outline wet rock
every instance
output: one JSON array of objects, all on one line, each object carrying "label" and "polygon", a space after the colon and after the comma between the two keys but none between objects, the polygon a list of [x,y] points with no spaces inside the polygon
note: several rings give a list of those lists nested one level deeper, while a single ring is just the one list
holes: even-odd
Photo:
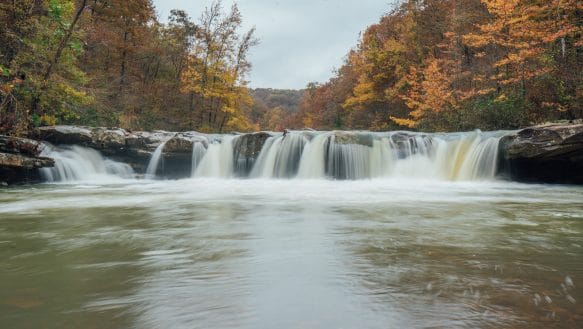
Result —
[{"label": "wet rock", "polygon": [[49,158],[39,157],[31,157],[18,154],[4,153],[0,153],[0,182],[4,184],[11,184],[34,183],[40,182],[41,178],[38,169],[46,167],[50,167],[54,166],[54,160]]},{"label": "wet rock", "polygon": [[177,135],[167,141],[164,147],[163,151],[163,155],[176,154],[192,155],[194,141],[190,138],[181,135]]},{"label": "wet rock", "polygon": [[29,139],[6,136],[0,136],[0,184],[5,185],[10,184],[33,183],[40,182],[41,178],[38,169],[41,168],[54,166],[54,160],[39,156],[45,147],[44,143]]},{"label": "wet rock", "polygon": [[373,146],[374,137],[372,133],[351,132],[339,131],[335,131],[333,137],[334,135],[334,143],[341,145],[353,144],[366,146],[371,147]]},{"label": "wet rock", "polygon": [[523,158],[550,159],[560,157],[580,157],[583,150],[583,124],[578,125],[555,125],[535,127],[525,129],[512,136],[508,136],[504,138],[506,157],[509,159]]},{"label": "wet rock", "polygon": [[174,179],[187,178],[191,176],[192,172],[192,165],[193,147],[195,143],[202,143],[206,149],[208,146],[208,142],[204,137],[192,132],[176,134],[166,142],[162,151],[162,155],[161,162],[158,168],[157,175],[166,178]]},{"label": "wet rock", "polygon": [[500,145],[501,153],[500,171],[511,179],[526,182],[583,184],[583,124],[568,125],[560,124],[549,124],[551,125],[538,126],[525,129],[515,134],[503,138]]},{"label": "wet rock", "polygon": [[93,148],[100,151],[106,155],[114,155],[122,153],[126,150],[126,137],[130,134],[126,131],[119,128],[104,128],[100,127],[96,128],[73,126],[47,126],[38,128],[33,133],[34,138],[57,145],[75,145]]},{"label": "wet rock", "polygon": [[30,170],[42,168],[47,167],[54,167],[54,160],[49,158],[43,157],[29,157],[17,154],[0,153],[0,166],[21,169]]},{"label": "wet rock", "polygon": [[33,133],[34,138],[40,140],[59,145],[80,145],[85,146],[92,143],[92,132],[91,128],[74,126],[48,126],[37,128]]},{"label": "wet rock", "polygon": [[269,133],[265,132],[258,132],[260,133],[247,134],[240,136],[236,141],[234,147],[236,152],[241,156],[248,158],[254,158],[256,159],[259,155],[267,139],[273,136]]},{"label": "wet rock", "polygon": [[[130,132],[120,128],[115,128],[68,126],[48,126],[38,128],[34,131],[33,135],[36,139],[58,145],[75,145],[92,148],[99,151],[105,156],[121,162],[129,163],[137,173],[144,173],[149,161],[155,149],[161,144],[172,138],[176,133],[162,131],[146,132]],[[185,143],[170,145],[176,148],[175,154],[180,153],[180,147],[183,147],[185,157],[192,152],[192,143],[189,151],[185,146]]]},{"label": "wet rock", "polygon": [[122,129],[116,128],[112,129],[100,128],[94,128],[91,133],[91,146],[99,149],[107,153],[116,154],[125,150],[126,146],[126,137],[128,134],[128,132]]},{"label": "wet rock", "polygon": [[9,136],[0,136],[0,152],[10,153],[15,154],[20,154],[35,157],[39,156],[43,149],[44,149],[44,145],[40,142],[34,140],[22,138],[13,137]]},{"label": "wet rock", "polygon": [[235,142],[234,149],[234,163],[236,175],[240,177],[247,177],[250,173],[267,139],[273,136],[269,133],[265,132],[260,132],[258,133],[241,135]]}]

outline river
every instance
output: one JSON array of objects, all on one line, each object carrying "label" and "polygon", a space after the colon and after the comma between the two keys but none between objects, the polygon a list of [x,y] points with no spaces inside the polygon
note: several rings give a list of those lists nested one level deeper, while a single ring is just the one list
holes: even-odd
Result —
[{"label": "river", "polygon": [[349,181],[288,179],[229,179],[197,178],[175,181],[99,179],[0,190],[0,328],[412,328],[445,327],[474,328],[516,328],[581,327],[583,319],[583,187],[528,185],[499,181],[461,182],[390,178]]},{"label": "river", "polygon": [[189,179],[165,180],[159,174],[165,166],[164,141],[155,148],[144,177],[137,177],[129,165],[105,158],[96,151],[77,146],[48,147],[46,153],[56,160],[56,167],[42,171],[48,184],[0,189],[0,328],[106,328],[110,329],[265,328],[579,328],[583,327],[583,186],[531,185],[507,182],[497,175],[499,139],[507,132],[436,134],[303,131],[269,136],[253,161],[240,136],[194,136],[192,160],[186,158]]}]

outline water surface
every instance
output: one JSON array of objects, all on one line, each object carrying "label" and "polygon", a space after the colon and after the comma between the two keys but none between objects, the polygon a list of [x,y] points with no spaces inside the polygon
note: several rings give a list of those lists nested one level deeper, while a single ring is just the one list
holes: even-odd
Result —
[{"label": "water surface", "polygon": [[414,328],[447,327],[476,328],[574,328],[583,327],[583,187],[526,185],[503,182],[449,182],[388,179],[353,181],[313,180],[277,180],[194,179],[178,181],[97,181],[4,189],[0,191],[0,328]]}]

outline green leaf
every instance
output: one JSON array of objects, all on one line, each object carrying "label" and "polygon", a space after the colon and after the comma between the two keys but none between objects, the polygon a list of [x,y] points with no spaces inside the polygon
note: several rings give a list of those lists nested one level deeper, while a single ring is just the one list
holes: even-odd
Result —
[{"label": "green leaf", "polygon": [[10,75],[10,70],[7,68],[1,65],[0,66],[0,71],[4,77],[9,77]]},{"label": "green leaf", "polygon": [[35,127],[39,127],[41,125],[42,121],[39,115],[35,113],[31,117],[32,122]]}]

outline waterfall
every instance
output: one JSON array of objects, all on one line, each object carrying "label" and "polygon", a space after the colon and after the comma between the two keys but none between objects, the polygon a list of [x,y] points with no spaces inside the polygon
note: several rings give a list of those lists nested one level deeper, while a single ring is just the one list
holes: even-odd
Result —
[{"label": "waterfall", "polygon": [[397,132],[389,133],[347,132],[330,132],[320,133],[305,146],[299,165],[298,178],[361,179],[367,179],[381,177],[394,178],[446,180],[456,181],[479,180],[490,180],[495,178],[498,160],[498,145],[503,133],[484,133],[477,131],[469,133],[447,134],[424,134]]},{"label": "waterfall", "polygon": [[158,171],[159,164],[162,158],[162,153],[167,141],[165,141],[157,147],[152,156],[149,162],[146,172],[146,178],[152,179],[156,177],[157,169]]},{"label": "waterfall", "polygon": [[273,177],[280,178],[291,178],[296,176],[298,172],[301,158],[306,140],[302,133],[289,132],[286,136],[281,137],[281,141],[279,144],[279,148],[276,157],[273,172]]},{"label": "waterfall", "polygon": [[277,153],[280,147],[281,143],[281,138],[269,137],[266,141],[253,168],[251,172],[250,177],[255,178],[268,178],[272,177],[273,171],[275,164]]},{"label": "waterfall", "polygon": [[41,174],[45,181],[52,182],[90,180],[97,179],[102,180],[107,177],[112,178],[124,178],[128,179],[134,177],[134,171],[129,165],[104,158],[98,151],[88,148],[78,146],[74,146],[65,148],[56,148],[49,145],[42,155],[55,159],[55,166],[52,168],[44,168],[40,170]]},{"label": "waterfall", "polygon": [[234,154],[233,144],[236,137],[230,136],[224,136],[221,140],[210,143],[208,149],[194,173],[194,177],[228,178],[233,176],[234,162]]},{"label": "waterfall", "polygon": [[201,142],[194,142],[193,144],[192,159],[192,174],[190,175],[194,177],[196,170],[204,157],[207,151],[207,150]]},{"label": "waterfall", "polygon": [[308,178],[312,179],[317,178],[324,178],[325,174],[325,164],[326,146],[331,135],[327,133],[322,133],[313,138],[308,144],[305,149],[301,159],[298,175],[299,178]]},{"label": "waterfall", "polygon": [[296,176],[298,172],[300,164],[300,160],[306,143],[306,139],[302,133],[290,132],[285,136],[275,137],[271,137],[267,139],[255,165],[249,177],[256,178],[292,178]]},{"label": "waterfall", "polygon": [[[322,179],[355,180],[381,178],[462,181],[493,180],[497,172],[499,142],[504,132],[485,133],[477,131],[467,133],[429,134],[406,132],[391,132],[381,133],[341,131],[325,132],[293,131],[285,135],[277,134],[266,139],[256,160],[241,152],[239,140],[242,136],[220,135],[207,135],[192,144],[192,156],[180,161],[188,161],[186,172],[195,178],[233,178],[238,177],[292,179]],[[132,177],[133,172],[129,166],[105,159],[96,151],[76,146],[64,149],[55,149],[46,155],[55,158],[57,163],[54,169],[43,169],[43,175],[50,181],[85,179],[94,174],[114,175],[121,177]],[[166,141],[156,148],[149,162],[146,173],[147,178],[155,177],[163,157]],[[254,167],[235,172],[242,162]]]},{"label": "waterfall", "polygon": [[493,178],[496,174],[497,158],[499,147],[499,139],[491,137],[486,139],[481,139],[478,135],[474,140],[466,153],[461,166],[457,174],[456,179],[461,180],[481,180]]}]

